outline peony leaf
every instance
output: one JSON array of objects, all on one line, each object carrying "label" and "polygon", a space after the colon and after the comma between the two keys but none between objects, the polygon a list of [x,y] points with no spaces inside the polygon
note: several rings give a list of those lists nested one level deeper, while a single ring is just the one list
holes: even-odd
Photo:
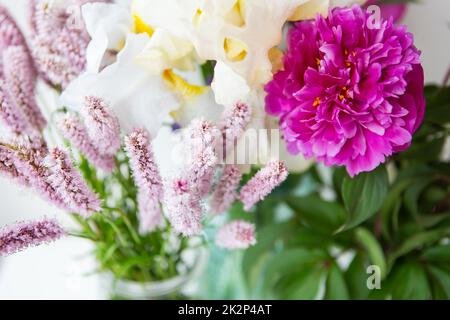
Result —
[{"label": "peony leaf", "polygon": [[427,112],[426,110],[424,121],[427,122],[444,125],[450,122],[450,87],[443,87],[443,88],[435,86],[426,86],[425,89],[425,95],[427,103]]},{"label": "peony leaf", "polygon": [[377,266],[380,268],[382,277],[383,279],[386,275],[387,268],[385,256],[380,244],[373,234],[367,229],[361,227],[361,228],[356,229],[355,234],[356,239],[366,250],[368,254],[372,264]]},{"label": "peony leaf", "polygon": [[430,282],[432,289],[434,299],[448,299],[450,296],[450,274],[444,270],[438,267],[430,266],[429,268]]},{"label": "peony leaf", "polygon": [[320,290],[320,286],[327,270],[321,266],[316,265],[312,267],[304,267],[282,279],[277,285],[275,289],[278,297],[281,299],[296,300],[311,300],[319,298]]},{"label": "peony leaf", "polygon": [[266,270],[264,274],[264,292],[270,292],[271,288],[275,290],[272,294],[278,296],[288,299],[314,299],[319,289],[320,280],[323,276],[325,270],[323,266],[327,256],[323,250],[311,250],[300,248],[295,248],[282,251],[272,256],[266,265]]},{"label": "peony leaf", "polygon": [[389,184],[387,172],[384,166],[381,166],[371,172],[363,173],[353,178],[346,176],[343,181],[342,188],[342,196],[347,213],[347,220],[344,226],[340,231],[352,228],[358,225],[373,216],[382,206],[387,193]]},{"label": "peony leaf", "polygon": [[397,266],[393,271],[390,283],[390,296],[395,300],[422,300],[431,298],[431,293],[430,288],[425,270],[420,264],[413,262],[409,262]]},{"label": "peony leaf", "polygon": [[345,300],[349,299],[349,293],[345,279],[343,274],[341,270],[337,264],[333,262],[329,270],[327,277],[326,284],[326,288],[325,299],[330,300]]},{"label": "peony leaf", "polygon": [[292,234],[295,230],[295,226],[286,222],[285,224],[270,224],[259,229],[256,236],[257,238],[257,244],[247,249],[244,254],[242,262],[242,269],[244,276],[250,289],[255,287],[260,278],[260,275],[265,262],[272,252],[276,242],[288,235]]},{"label": "peony leaf", "polygon": [[432,247],[428,249],[423,252],[422,257],[428,261],[435,262],[442,262],[442,263],[450,261],[450,244],[445,244],[447,245],[443,245]]},{"label": "peony leaf", "polygon": [[393,266],[395,260],[402,256],[407,254],[417,248],[421,248],[422,246],[436,242],[450,234],[450,227],[444,227],[446,228],[437,229],[429,231],[418,233],[413,235],[407,239],[393,251],[389,257],[388,262],[388,266]]},{"label": "peony leaf", "polygon": [[333,233],[341,227],[345,221],[346,214],[344,209],[339,203],[324,201],[317,195],[309,195],[311,196],[299,197],[291,197],[286,199],[287,205],[299,215],[308,225],[317,230],[329,233]]},{"label": "peony leaf", "polygon": [[366,262],[365,256],[361,253],[357,253],[353,259],[345,273],[345,278],[351,298],[360,300],[367,299],[369,294],[369,290],[367,287],[367,283]]}]

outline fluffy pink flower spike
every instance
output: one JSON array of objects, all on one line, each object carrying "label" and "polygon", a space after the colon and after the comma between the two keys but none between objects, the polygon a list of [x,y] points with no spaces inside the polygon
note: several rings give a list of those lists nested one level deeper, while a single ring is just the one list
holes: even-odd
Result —
[{"label": "fluffy pink flower spike", "polygon": [[4,84],[3,88],[7,90],[9,94],[9,101],[21,115],[25,116],[27,127],[25,133],[31,134],[35,131],[40,132],[46,125],[46,121],[35,100],[35,95],[36,77],[34,67],[30,56],[28,50],[25,46],[9,46],[3,50],[2,68],[4,72],[3,77]]},{"label": "fluffy pink flower spike", "polygon": [[192,121],[187,130],[187,135],[185,138],[186,145],[190,154],[190,159],[186,171],[191,185],[196,188],[200,197],[204,196],[210,191],[218,160],[216,155],[217,139],[220,134],[219,130],[209,122],[202,119],[197,119]]},{"label": "fluffy pink flower spike", "polygon": [[234,147],[237,140],[244,133],[247,126],[250,123],[252,111],[250,106],[246,104],[240,103],[236,103],[234,106],[226,110],[219,126],[222,135],[224,147],[223,148],[223,158],[226,158],[227,154],[227,151]]},{"label": "fluffy pink flower spike", "polygon": [[88,217],[94,213],[100,211],[100,201],[97,196],[91,191],[82,178],[80,174],[73,165],[67,153],[59,149],[55,148],[50,153],[46,159],[50,172],[49,181],[53,187],[69,207],[74,212],[84,217]]},{"label": "fluffy pink flower spike", "polygon": [[11,16],[6,8],[0,5],[0,53],[6,48],[10,46],[26,46],[26,42],[24,37],[22,33],[14,20]]},{"label": "fluffy pink flower spike", "polygon": [[115,165],[113,157],[108,155],[102,155],[90,138],[86,128],[77,116],[71,113],[66,113],[60,120],[59,127],[64,137],[87,158],[87,160],[99,168],[107,172],[112,171]]},{"label": "fluffy pink flower spike", "polygon": [[240,200],[243,202],[245,211],[249,211],[257,203],[262,200],[268,195],[288,177],[288,171],[284,163],[280,161],[273,161],[268,164],[263,168],[259,170],[251,180],[244,186],[242,188],[240,192]]},{"label": "fluffy pink flower spike", "polygon": [[120,128],[118,119],[110,111],[106,102],[101,98],[90,96],[86,96],[84,106],[81,111],[84,118],[85,125],[91,140],[96,142],[96,145],[100,153],[107,155],[115,155],[121,145],[120,136]]},{"label": "fluffy pink flower spike", "polygon": [[201,221],[203,214],[203,209],[196,189],[188,179],[177,178],[167,182],[164,195],[165,199],[166,211],[168,219],[175,231],[185,236],[190,236],[199,235],[202,231],[202,225]]},{"label": "fluffy pink flower spike", "polygon": [[42,196],[52,204],[62,209],[67,210],[69,209],[64,200],[49,181],[50,172],[43,162],[47,152],[48,151],[41,148],[36,149],[33,145],[17,146],[11,146],[10,148],[14,153],[12,159],[15,167],[20,175],[20,179],[26,179],[26,182],[38,192]]},{"label": "fluffy pink flower spike", "polygon": [[65,233],[61,226],[54,220],[44,219],[39,221],[21,222],[11,226],[0,229],[0,256],[10,255],[31,247],[49,243],[57,240],[66,234]]},{"label": "fluffy pink flower spike", "polygon": [[79,8],[85,3],[90,2],[107,2],[105,1],[93,1],[71,0],[61,1],[39,0],[34,0],[30,4],[31,8],[32,48],[37,67],[42,77],[49,83],[58,87],[64,88],[85,69],[86,63],[86,49],[90,39],[83,22],[78,15],[80,10],[68,10],[75,6]]},{"label": "fluffy pink flower spike", "polygon": [[27,185],[28,183],[27,178],[22,175],[18,170],[15,164],[15,160],[16,155],[14,151],[0,144],[0,174],[21,184]]},{"label": "fluffy pink flower spike", "polygon": [[212,213],[219,214],[228,210],[232,206],[233,202],[237,199],[238,195],[237,191],[242,175],[237,165],[225,165],[222,171],[222,173],[216,186],[212,196],[210,205]]},{"label": "fluffy pink flower spike", "polygon": [[35,98],[36,74],[33,62],[25,40],[19,28],[8,12],[4,7],[0,6],[0,92],[1,96],[0,107],[0,117],[9,129],[17,135],[26,134],[36,135],[45,127],[46,121],[36,103]]},{"label": "fluffy pink flower spike", "polygon": [[254,224],[244,221],[240,220],[236,220],[229,223],[220,228],[217,233],[215,241],[217,246],[228,249],[245,249],[256,244],[255,232],[255,228]]},{"label": "fluffy pink flower spike", "polygon": [[130,165],[133,172],[134,180],[138,189],[138,201],[140,229],[141,233],[147,233],[152,231],[163,224],[163,217],[161,211],[160,202],[163,193],[162,180],[151,149],[151,142],[149,133],[145,130],[141,129],[135,129],[132,133],[125,138],[125,147],[130,161]]}]

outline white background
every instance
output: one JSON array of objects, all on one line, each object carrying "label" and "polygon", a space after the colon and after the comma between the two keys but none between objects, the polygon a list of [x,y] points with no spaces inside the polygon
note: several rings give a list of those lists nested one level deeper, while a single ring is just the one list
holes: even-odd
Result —
[{"label": "white background", "polygon": [[[51,245],[34,248],[26,251],[0,260],[0,299],[92,299],[103,298],[103,292],[100,288],[97,275],[85,275],[95,269],[95,263],[89,255],[90,245],[83,240],[68,238]],[[408,30],[414,34],[416,46],[422,51],[422,58],[427,82],[441,82],[450,64],[450,0],[423,0],[418,4],[411,5],[403,22],[408,25]],[[48,205],[37,196],[15,185],[0,177],[0,226],[19,220],[35,218],[44,215],[56,217],[69,225],[71,220],[63,213]],[[0,4],[6,5],[25,31],[27,27],[27,16],[26,9],[28,0],[0,0]]]}]

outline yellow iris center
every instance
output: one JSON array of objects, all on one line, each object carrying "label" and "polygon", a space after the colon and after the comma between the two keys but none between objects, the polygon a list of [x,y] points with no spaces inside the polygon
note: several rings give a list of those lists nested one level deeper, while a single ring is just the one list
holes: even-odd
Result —
[{"label": "yellow iris center", "polygon": [[166,82],[171,89],[179,94],[185,100],[202,94],[206,91],[206,87],[202,86],[194,85],[190,84],[186,81],[180,76],[175,73],[171,70],[165,70],[163,73],[163,77]]},{"label": "yellow iris center", "polygon": [[154,29],[143,21],[138,15],[133,15],[134,23],[134,32],[138,34],[145,33],[152,37],[153,33],[154,33]]},{"label": "yellow iris center", "polygon": [[227,59],[232,62],[238,62],[244,60],[247,55],[248,50],[247,49],[246,45],[242,42],[241,41],[229,38],[225,38],[224,41],[224,49]]}]

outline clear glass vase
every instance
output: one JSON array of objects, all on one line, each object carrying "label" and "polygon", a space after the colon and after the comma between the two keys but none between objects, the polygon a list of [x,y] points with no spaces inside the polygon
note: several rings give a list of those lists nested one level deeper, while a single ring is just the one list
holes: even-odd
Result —
[{"label": "clear glass vase", "polygon": [[188,288],[201,272],[205,265],[206,253],[201,250],[195,253],[195,257],[191,257],[194,261],[188,271],[175,277],[169,279],[144,283],[123,279],[116,278],[112,273],[106,272],[100,275],[100,285],[106,299],[123,300],[154,300],[177,299],[184,299],[189,295],[193,288]]}]

